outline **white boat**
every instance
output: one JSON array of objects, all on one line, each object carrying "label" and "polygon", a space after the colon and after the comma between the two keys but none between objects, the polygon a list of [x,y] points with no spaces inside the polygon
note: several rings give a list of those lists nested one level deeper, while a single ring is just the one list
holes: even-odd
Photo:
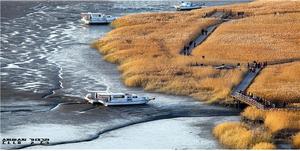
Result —
[{"label": "white boat", "polygon": [[81,21],[86,24],[108,24],[115,20],[117,18],[110,15],[105,15],[101,13],[93,13],[89,12],[87,13],[81,13]]},{"label": "white boat", "polygon": [[85,100],[92,104],[100,103],[104,105],[104,106],[108,106],[125,105],[132,105],[145,104],[152,100],[156,99],[155,98],[143,97],[135,95],[137,94],[119,93],[114,93],[106,91],[91,91],[93,92],[89,92],[85,97]]},{"label": "white boat", "polygon": [[175,10],[182,11],[187,10],[198,9],[204,7],[203,5],[205,4],[200,4],[202,5],[198,4],[195,4],[191,2],[183,2],[183,1],[178,5],[173,6],[177,9]]}]

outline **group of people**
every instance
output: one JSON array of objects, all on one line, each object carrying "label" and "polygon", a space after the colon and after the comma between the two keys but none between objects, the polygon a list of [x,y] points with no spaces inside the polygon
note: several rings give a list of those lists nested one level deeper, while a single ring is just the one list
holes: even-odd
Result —
[{"label": "group of people", "polygon": [[263,67],[267,66],[267,62],[261,62],[253,61],[253,63],[248,63],[247,66],[249,70],[249,71],[254,72],[256,71],[256,68],[265,68]]},{"label": "group of people", "polygon": [[239,91],[239,93],[243,95],[251,98],[251,99],[256,101],[257,102],[262,104],[266,107],[274,107],[272,108],[276,107],[276,104],[269,101],[261,97],[257,96],[253,95],[255,94],[244,92],[246,91]]},{"label": "group of people", "polygon": [[208,34],[208,30],[206,29],[202,29],[201,32],[202,35],[207,35]]},{"label": "group of people", "polygon": [[184,46],[183,51],[183,55],[191,55],[191,51],[190,48],[195,48],[197,44],[196,43],[195,41],[190,41],[188,45],[189,46]]},{"label": "group of people", "polygon": [[245,96],[249,97],[253,100],[254,100],[259,103],[264,105],[265,107],[270,108],[285,107],[287,106],[287,103],[284,102],[281,106],[280,104],[273,102],[271,102],[261,97],[255,95],[251,93],[246,93],[248,92],[242,91],[240,89],[239,93]]},{"label": "group of people", "polygon": [[[191,55],[191,52],[190,48],[195,48],[197,45],[196,41],[190,41],[187,46],[185,45],[182,51],[183,53],[183,55],[189,55],[187,56]],[[206,29],[202,29],[201,32],[202,35],[207,35],[208,34],[208,30]]]},{"label": "group of people", "polygon": [[184,46],[183,51],[183,55],[185,55],[189,56],[191,53],[191,51],[189,50],[191,46]]}]

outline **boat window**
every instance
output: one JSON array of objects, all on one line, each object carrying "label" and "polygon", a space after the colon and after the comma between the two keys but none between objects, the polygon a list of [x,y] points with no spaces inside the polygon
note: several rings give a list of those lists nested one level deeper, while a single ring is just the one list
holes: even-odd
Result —
[{"label": "boat window", "polygon": [[132,98],[137,98],[137,96],[133,96]]},{"label": "boat window", "polygon": [[123,95],[114,95],[113,98],[125,98],[125,96]]},{"label": "boat window", "polygon": [[107,95],[103,95],[96,93],[96,98],[101,99],[105,98],[109,98],[111,96]]}]

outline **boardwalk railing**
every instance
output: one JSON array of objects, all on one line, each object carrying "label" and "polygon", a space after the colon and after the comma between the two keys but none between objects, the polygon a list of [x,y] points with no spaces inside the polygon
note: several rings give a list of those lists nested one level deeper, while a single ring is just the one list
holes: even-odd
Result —
[{"label": "boardwalk railing", "polygon": [[234,98],[247,104],[251,106],[254,106],[260,109],[267,109],[264,105],[258,102],[254,99],[249,96],[239,93],[240,92],[235,92],[234,95],[232,95]]}]

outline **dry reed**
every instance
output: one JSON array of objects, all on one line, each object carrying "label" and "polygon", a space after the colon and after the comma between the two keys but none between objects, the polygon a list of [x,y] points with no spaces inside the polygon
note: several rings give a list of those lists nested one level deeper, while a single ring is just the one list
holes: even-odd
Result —
[{"label": "dry reed", "polygon": [[213,129],[213,133],[215,137],[219,139],[220,143],[224,145],[226,147],[232,149],[247,149],[251,148],[256,144],[262,142],[270,142],[271,140],[271,135],[268,133],[264,132],[260,130],[251,130],[245,125],[241,123],[237,122],[227,122],[218,125]]},{"label": "dry reed", "polygon": [[296,149],[300,149],[300,132],[299,132],[294,136],[292,138],[292,143],[294,148]]},{"label": "dry reed", "polygon": [[262,143],[255,144],[252,149],[257,150],[270,150],[273,149],[271,150],[276,149],[276,146],[272,143],[264,142],[260,142]]}]

